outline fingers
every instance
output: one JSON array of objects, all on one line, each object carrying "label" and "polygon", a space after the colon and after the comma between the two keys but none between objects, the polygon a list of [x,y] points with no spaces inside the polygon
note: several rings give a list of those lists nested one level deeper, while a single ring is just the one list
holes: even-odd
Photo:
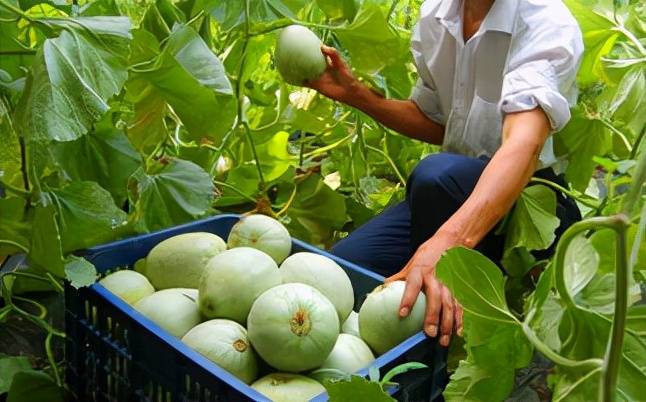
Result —
[{"label": "fingers", "polygon": [[452,296],[449,290],[445,286],[441,286],[441,298],[442,308],[440,330],[441,335],[439,341],[440,345],[446,347],[449,345],[454,324],[454,301]]},{"label": "fingers", "polygon": [[459,336],[463,336],[463,310],[462,306],[458,303],[456,299],[454,298],[453,300],[454,304],[455,326],[457,335]]},{"label": "fingers", "polygon": [[399,280],[406,280],[408,274],[409,268],[409,264],[407,264],[404,268],[397,273],[389,277],[385,278],[384,283],[388,283]]},{"label": "fingers", "polygon": [[406,285],[404,293],[400,305],[400,309],[399,313],[402,318],[408,316],[421,290],[422,286],[422,279],[421,275],[413,274],[406,277]]},{"label": "fingers", "polygon": [[426,316],[424,324],[424,331],[431,337],[435,337],[438,333],[438,329],[440,312],[442,308],[442,300],[441,285],[432,274],[428,274],[425,283],[426,305]]},{"label": "fingers", "polygon": [[324,45],[322,45],[321,48],[322,53],[329,58],[330,62],[330,67],[334,69],[341,69],[345,68],[345,64],[341,56],[335,48]]}]

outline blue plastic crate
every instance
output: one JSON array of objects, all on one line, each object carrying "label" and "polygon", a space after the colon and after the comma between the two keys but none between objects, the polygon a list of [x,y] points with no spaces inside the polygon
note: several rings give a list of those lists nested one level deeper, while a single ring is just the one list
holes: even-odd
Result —
[{"label": "blue plastic crate", "polygon": [[[163,330],[98,283],[91,287],[77,290],[68,285],[66,289],[66,327],[69,338],[66,343],[67,381],[71,390],[80,401],[148,401],[153,402],[200,401],[269,401],[265,397]],[[382,375],[394,366],[411,361],[420,361],[429,365],[429,370],[419,370],[398,377],[399,385],[394,394],[398,400],[419,401],[441,398],[441,391],[446,379],[446,350],[420,332],[376,359],[373,365],[379,368]],[[95,265],[100,273],[119,268],[130,267],[139,259],[145,257],[156,244],[165,239],[183,233],[201,231],[214,233],[226,239],[231,228],[240,218],[236,215],[220,215],[199,221],[85,250],[81,254]],[[383,277],[298,240],[293,240],[293,252],[304,251],[319,253],[335,260],[348,274],[353,284],[355,295],[355,309],[359,307],[369,292],[383,281]],[[327,394],[320,394],[312,402],[327,401]]]}]

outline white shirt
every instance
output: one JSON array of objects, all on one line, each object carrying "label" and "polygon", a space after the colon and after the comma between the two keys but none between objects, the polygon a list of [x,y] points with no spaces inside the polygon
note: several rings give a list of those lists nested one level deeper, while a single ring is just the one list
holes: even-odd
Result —
[{"label": "white shirt", "polygon": [[[476,157],[493,155],[501,145],[503,115],[507,113],[530,110],[540,106],[549,118],[553,132],[559,131],[570,119],[569,107],[575,105],[577,96],[576,76],[583,49],[582,37],[578,24],[561,0],[496,0],[476,33],[465,44],[462,31],[462,0],[427,0],[421,5],[420,18],[412,36],[412,50],[419,77],[410,99],[431,119],[445,126],[443,145],[445,151]],[[541,153],[539,168],[550,166],[556,162],[550,135]]]}]

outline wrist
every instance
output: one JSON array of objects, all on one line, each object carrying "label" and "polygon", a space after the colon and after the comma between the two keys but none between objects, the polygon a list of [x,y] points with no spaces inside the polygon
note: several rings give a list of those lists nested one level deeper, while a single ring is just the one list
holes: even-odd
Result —
[{"label": "wrist", "polygon": [[372,105],[374,105],[376,94],[368,87],[357,79],[354,79],[352,83],[348,87],[348,98],[346,103],[351,106],[364,111]]},{"label": "wrist", "polygon": [[477,244],[475,241],[467,236],[465,236],[462,230],[440,227],[436,233],[434,234],[433,238],[437,238],[449,248],[453,247],[457,247],[461,246],[469,248],[474,248]]}]

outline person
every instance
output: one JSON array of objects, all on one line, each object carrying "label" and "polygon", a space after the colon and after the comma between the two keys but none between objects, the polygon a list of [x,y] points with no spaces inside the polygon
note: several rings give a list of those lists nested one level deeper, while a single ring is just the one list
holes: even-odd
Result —
[{"label": "person", "polygon": [[[357,80],[335,48],[321,46],[329,66],[322,76],[307,85],[328,97],[361,110],[382,124],[406,136],[442,146],[442,152],[427,157],[419,162],[408,179],[405,200],[375,217],[335,245],[332,253],[388,276],[387,281],[406,280],[406,286],[400,309],[401,317],[408,314],[420,291],[425,292],[427,302],[424,329],[429,336],[436,337],[442,346],[448,346],[452,335],[462,333],[462,309],[448,290],[435,276],[435,265],[446,250],[459,246],[475,248],[495,261],[500,261],[505,239],[495,233],[494,227],[510,210],[533,176],[559,181],[552,167],[556,164],[551,135],[565,127],[577,97],[576,76],[583,48],[581,32],[574,18],[560,0],[428,0],[421,5],[420,16],[412,35],[412,52],[419,78],[408,100],[386,99]],[[557,236],[581,216],[573,201],[557,193],[557,214],[561,221]]]}]

